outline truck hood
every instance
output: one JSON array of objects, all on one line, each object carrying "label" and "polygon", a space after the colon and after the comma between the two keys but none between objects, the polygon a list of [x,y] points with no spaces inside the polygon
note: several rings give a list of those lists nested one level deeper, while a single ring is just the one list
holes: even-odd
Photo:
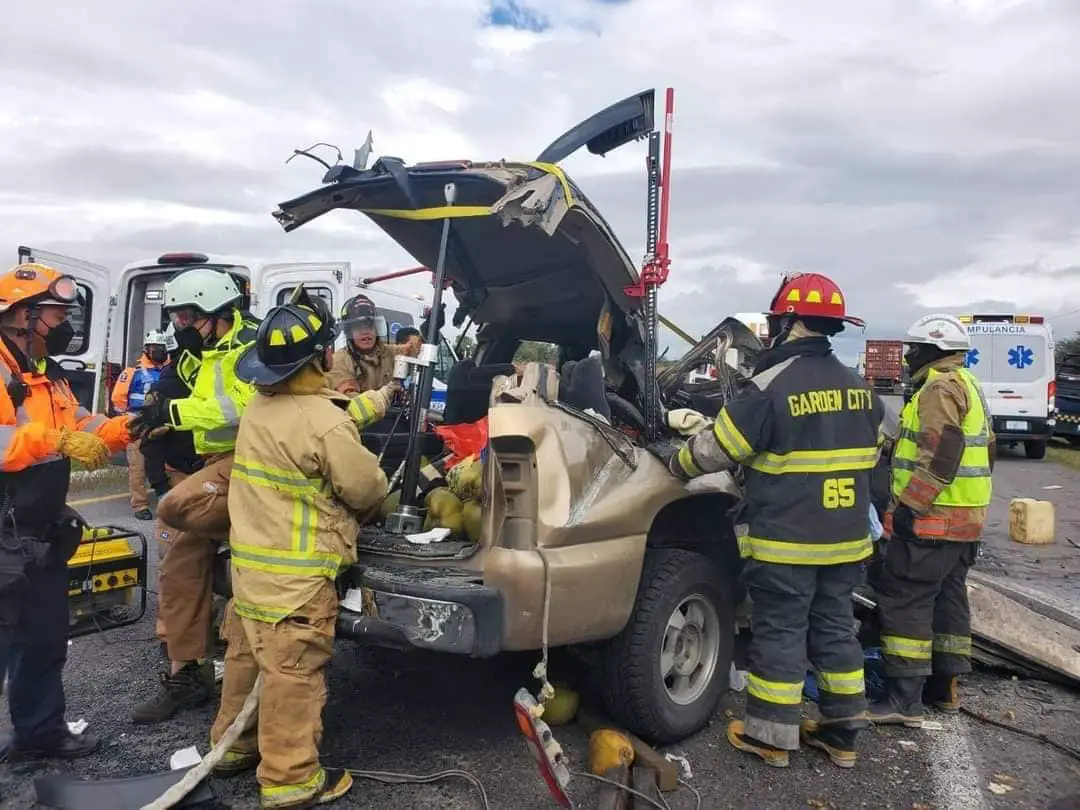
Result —
[{"label": "truck hood", "polygon": [[[488,332],[522,339],[597,346],[596,327],[604,302],[628,315],[640,305],[623,290],[637,281],[638,271],[606,222],[573,181],[557,166],[550,163],[474,163],[464,161],[406,166],[400,160],[383,157],[365,171],[342,165],[333,167],[324,178],[324,186],[280,205],[274,216],[288,232],[336,208],[352,209],[366,215],[423,266],[435,268],[444,217],[452,217],[446,272],[461,308]],[[452,181],[458,187],[455,205],[446,207],[443,187]]]}]

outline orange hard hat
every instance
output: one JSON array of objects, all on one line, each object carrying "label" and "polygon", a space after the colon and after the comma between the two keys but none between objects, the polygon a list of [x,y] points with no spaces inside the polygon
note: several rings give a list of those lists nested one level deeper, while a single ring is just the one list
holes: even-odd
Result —
[{"label": "orange hard hat", "polygon": [[79,290],[74,278],[46,265],[38,263],[23,263],[0,275],[0,312],[5,312],[18,305],[44,304],[64,306],[73,306],[78,302]]},{"label": "orange hard hat", "polygon": [[847,315],[843,293],[835,282],[823,275],[816,273],[804,273],[786,277],[782,282],[770,305],[769,315],[776,316],[792,315],[798,317],[814,317],[840,320],[861,327],[865,326],[865,322],[858,318]]}]

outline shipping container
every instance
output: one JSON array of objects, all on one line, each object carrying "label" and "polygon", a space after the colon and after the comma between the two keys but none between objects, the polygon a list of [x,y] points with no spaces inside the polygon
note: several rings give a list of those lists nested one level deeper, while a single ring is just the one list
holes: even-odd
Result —
[{"label": "shipping container", "polygon": [[903,342],[898,340],[867,340],[865,345],[864,378],[873,388],[893,390],[901,385],[903,374]]}]

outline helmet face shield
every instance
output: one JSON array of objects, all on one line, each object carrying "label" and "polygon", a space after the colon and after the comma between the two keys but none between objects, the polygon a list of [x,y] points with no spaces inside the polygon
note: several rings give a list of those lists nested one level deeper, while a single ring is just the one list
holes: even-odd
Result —
[{"label": "helmet face shield", "polygon": [[378,316],[374,317],[368,316],[363,316],[345,321],[343,325],[350,336],[358,334],[373,334],[377,337],[385,336],[387,332],[387,324],[385,318]]}]

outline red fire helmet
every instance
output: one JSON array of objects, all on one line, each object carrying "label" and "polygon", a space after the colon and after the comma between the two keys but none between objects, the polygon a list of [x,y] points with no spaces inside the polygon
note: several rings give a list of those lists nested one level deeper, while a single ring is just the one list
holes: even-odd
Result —
[{"label": "red fire helmet", "polygon": [[803,273],[785,278],[771,303],[769,314],[775,316],[788,315],[837,319],[861,327],[865,326],[865,321],[846,314],[845,300],[842,291],[832,280],[823,275],[815,273]]}]

